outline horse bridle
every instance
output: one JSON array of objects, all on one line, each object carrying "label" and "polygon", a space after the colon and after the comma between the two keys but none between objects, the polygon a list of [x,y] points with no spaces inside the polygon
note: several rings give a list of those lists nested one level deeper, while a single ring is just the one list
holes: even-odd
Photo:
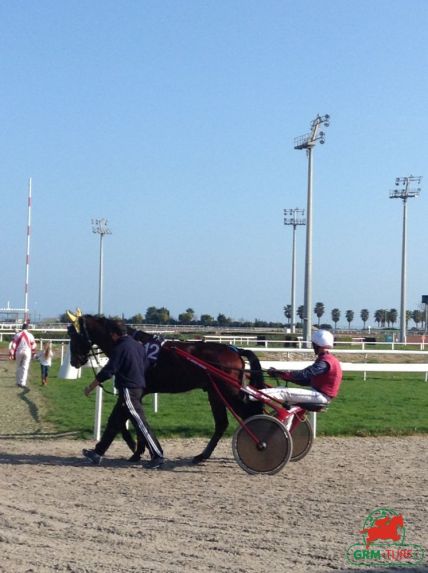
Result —
[{"label": "horse bridle", "polygon": [[[101,367],[101,365],[98,359],[99,354],[100,355],[104,353],[100,348],[96,353],[94,349],[94,344],[91,338],[87,329],[86,322],[82,315],[79,319],[79,329],[76,328],[75,324],[72,325],[77,336],[79,336],[89,347],[86,355],[86,359],[85,364],[92,355],[97,365]],[[92,363],[91,366],[95,377],[96,371]]]},{"label": "horse bridle", "polygon": [[[90,356],[92,356],[99,367],[102,368],[99,359],[98,361],[98,356],[105,353],[98,347],[98,352],[95,352],[94,347],[95,345],[91,338],[87,329],[86,322],[84,316],[80,316],[78,320],[79,320],[79,329],[78,331],[74,324],[72,324],[77,336],[81,337],[89,346],[89,347],[85,364],[88,361]],[[115,393],[105,389],[102,383],[99,382],[98,384],[101,389],[108,394],[115,395]],[[97,373],[93,363],[91,363],[91,367],[95,378]]]}]

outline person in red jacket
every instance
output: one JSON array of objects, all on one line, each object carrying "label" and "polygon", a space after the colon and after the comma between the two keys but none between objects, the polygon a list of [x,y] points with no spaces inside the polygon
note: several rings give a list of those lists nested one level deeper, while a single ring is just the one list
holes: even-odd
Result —
[{"label": "person in red jacket", "polygon": [[274,388],[263,390],[266,394],[289,404],[309,404],[326,405],[337,396],[342,380],[342,371],[339,360],[327,350],[334,347],[334,338],[331,332],[321,329],[314,332],[311,339],[316,358],[315,362],[303,370],[295,371],[282,371],[272,368],[267,371],[270,376],[293,382],[304,388]]}]

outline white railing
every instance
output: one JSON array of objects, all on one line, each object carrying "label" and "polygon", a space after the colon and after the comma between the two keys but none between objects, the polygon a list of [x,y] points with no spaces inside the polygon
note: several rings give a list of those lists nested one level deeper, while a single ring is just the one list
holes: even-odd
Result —
[{"label": "white railing", "polygon": [[[363,372],[365,381],[367,377],[367,372],[398,372],[421,373],[425,373],[425,381],[428,381],[428,363],[369,363],[365,362],[364,363],[340,362],[343,372]],[[301,361],[267,360],[269,361],[260,360],[262,369],[266,370],[270,368],[275,368],[281,370],[301,370],[312,364],[314,360]]]},{"label": "white railing", "polygon": [[[311,347],[311,343],[305,342],[301,336],[296,340],[267,340],[261,339],[256,336],[250,337],[243,335],[238,336],[228,335],[215,336],[207,335],[202,338],[207,342],[217,342],[236,345],[248,339],[252,344],[254,340],[258,341],[256,350],[260,351],[260,348],[287,351],[293,351],[302,349],[308,351]],[[390,347],[393,352],[396,347],[417,348],[424,350],[426,345],[428,348],[428,337],[422,337],[421,342],[409,342],[403,343],[395,341],[385,341],[367,342],[362,339],[347,341],[335,341],[335,351],[340,346],[354,347],[358,346],[362,350],[369,351],[366,347]]]}]

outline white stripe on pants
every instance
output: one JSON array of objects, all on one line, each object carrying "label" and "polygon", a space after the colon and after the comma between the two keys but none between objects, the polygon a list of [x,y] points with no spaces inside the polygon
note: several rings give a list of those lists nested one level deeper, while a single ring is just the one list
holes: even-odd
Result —
[{"label": "white stripe on pants", "polygon": [[143,421],[135,409],[129,394],[129,390],[126,388],[124,388],[124,396],[127,407],[133,418],[136,422],[145,439],[146,439],[147,445],[152,456],[163,457],[163,453],[159,449],[146,427]]}]

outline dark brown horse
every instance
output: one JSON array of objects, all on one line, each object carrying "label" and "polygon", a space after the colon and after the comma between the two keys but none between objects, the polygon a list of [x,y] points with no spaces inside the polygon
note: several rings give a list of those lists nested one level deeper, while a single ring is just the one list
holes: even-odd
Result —
[{"label": "dark brown horse", "polygon": [[[242,384],[244,379],[245,356],[250,363],[250,382],[255,388],[265,388],[260,362],[253,352],[228,345],[210,342],[187,342],[165,341],[161,346],[152,340],[154,336],[128,327],[128,333],[147,346],[148,357],[154,360],[154,365],[147,370],[146,377],[147,386],[145,393],[181,393],[200,388],[207,392],[215,423],[214,433],[202,453],[192,458],[195,463],[208,459],[228,426],[227,408],[212,384],[212,375],[200,367],[174,353],[174,347],[180,348],[200,359],[228,373]],[[67,312],[72,323],[69,328],[71,364],[77,368],[87,363],[93,344],[97,346],[109,357],[113,346],[109,326],[112,321],[103,317],[88,315],[76,315]],[[236,413],[244,419],[250,416],[262,413],[263,404],[259,402],[248,402],[243,400],[238,389],[216,377],[215,382],[221,393]]]}]

